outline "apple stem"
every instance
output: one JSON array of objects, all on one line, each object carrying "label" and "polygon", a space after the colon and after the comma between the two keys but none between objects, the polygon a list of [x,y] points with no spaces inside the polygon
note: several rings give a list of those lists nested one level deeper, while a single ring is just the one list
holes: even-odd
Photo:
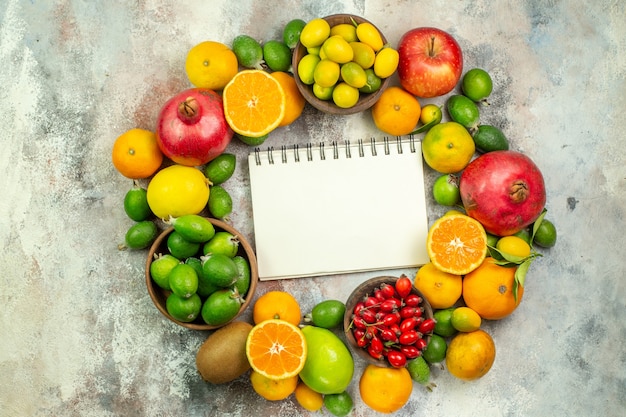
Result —
[{"label": "apple stem", "polygon": [[433,36],[432,35],[430,39],[431,41],[429,47],[429,55],[430,57],[434,57],[435,55],[434,47],[435,41],[435,37]]}]

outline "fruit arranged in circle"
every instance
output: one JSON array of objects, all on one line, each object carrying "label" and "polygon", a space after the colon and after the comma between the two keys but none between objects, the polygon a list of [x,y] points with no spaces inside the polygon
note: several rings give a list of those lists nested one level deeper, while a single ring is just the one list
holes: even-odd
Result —
[{"label": "fruit arranged in circle", "polygon": [[187,55],[185,63],[185,70],[190,81],[195,87],[211,89],[212,90],[222,90],[229,81],[234,77],[238,70],[238,63],[237,58],[233,51],[227,46],[219,42],[211,41],[205,41],[196,45],[190,49]]},{"label": "fruit arranged in circle", "polygon": [[221,254],[234,259],[235,255],[237,254],[240,242],[238,237],[226,231],[219,231],[214,234],[214,236],[203,245],[202,251],[204,255]]},{"label": "fruit arranged in circle", "polygon": [[465,168],[470,162],[475,152],[475,143],[467,129],[457,122],[443,122],[435,125],[426,133],[422,141],[422,151],[425,162],[433,169],[441,173],[454,173],[459,172]]},{"label": "fruit arranged in circle", "polygon": [[115,141],[112,150],[112,162],[114,166],[123,176],[133,179],[140,179],[147,178],[154,174],[161,166],[163,159],[163,155],[158,145],[155,133],[144,129],[133,128],[129,130],[118,137]]},{"label": "fruit arranged in circle", "polygon": [[398,66],[399,60],[399,56],[397,50],[389,47],[384,47],[386,48],[381,49],[376,56],[374,64],[374,71],[377,76],[381,78],[387,78],[394,74]]},{"label": "fruit arranged in circle", "polygon": [[294,77],[286,72],[274,71],[271,74],[281,85],[285,94],[286,100],[285,114],[278,126],[280,127],[288,125],[292,123],[299,118],[303,111],[306,103],[306,101],[298,89]]},{"label": "fruit arranged in circle", "polygon": [[158,286],[166,290],[171,290],[169,283],[169,274],[175,266],[179,264],[180,260],[168,253],[155,255],[155,259],[150,263],[150,276]]},{"label": "fruit arranged in circle", "polygon": [[316,304],[310,312],[304,318],[305,322],[311,322],[315,326],[329,329],[337,327],[342,323],[345,314],[346,308],[345,304],[338,300],[328,299]]},{"label": "fruit arranged in circle", "polygon": [[158,232],[157,228],[154,222],[146,220],[134,224],[134,225],[129,228],[125,235],[125,244],[120,246],[121,250],[125,247],[132,249],[144,249],[148,247],[153,243],[157,236]]},{"label": "fruit arranged in circle", "polygon": [[509,144],[508,140],[502,131],[494,126],[490,125],[479,125],[475,132],[473,134],[473,138],[478,152],[483,153],[499,150],[509,150]]},{"label": "fruit arranged in circle", "polygon": [[236,156],[233,154],[224,152],[207,164],[204,171],[205,176],[208,178],[212,185],[219,185],[227,181],[234,173],[236,166]]},{"label": "fruit arranged in circle", "polygon": [[331,29],[329,23],[325,20],[321,18],[315,18],[305,24],[305,25],[301,31],[300,38],[300,43],[307,48],[312,48],[321,46],[328,37],[329,37]]},{"label": "fruit arranged in circle", "polygon": [[432,391],[432,388],[437,385],[429,381],[431,374],[429,365],[424,358],[420,356],[408,362],[406,367],[413,381],[417,382]]},{"label": "fruit arranged in circle", "polygon": [[523,239],[517,236],[510,235],[512,236],[505,236],[499,239],[496,244],[496,248],[502,253],[514,256],[514,257],[522,259],[527,258],[531,253],[531,248],[529,244]]},{"label": "fruit arranged in circle", "polygon": [[481,265],[487,254],[487,237],[484,228],[477,220],[462,214],[450,214],[437,219],[430,228],[427,237],[427,249],[429,257],[433,265],[442,271],[457,275],[466,275]]},{"label": "fruit arranged in circle", "polygon": [[194,321],[200,313],[202,306],[202,302],[198,294],[194,294],[188,298],[181,297],[174,293],[171,293],[166,300],[166,310],[174,319],[185,323]]},{"label": "fruit arranged in circle", "polygon": [[187,241],[193,243],[201,243],[206,242],[213,238],[216,233],[214,226],[207,218],[194,214],[188,214],[176,218],[171,216],[169,223],[174,229],[174,231]]},{"label": "fruit arranged in circle", "polygon": [[461,95],[453,95],[448,98],[446,105],[448,113],[453,121],[462,125],[471,132],[475,132],[478,128],[480,117],[478,108],[474,102],[465,96]]},{"label": "fruit arranged in circle", "polygon": [[178,259],[182,259],[193,256],[197,253],[200,247],[199,243],[189,241],[184,238],[179,232],[173,231],[167,238],[167,247],[170,253]]},{"label": "fruit arranged in circle", "polygon": [[370,363],[364,370],[359,381],[359,392],[362,400],[367,406],[376,411],[383,413],[392,413],[402,408],[408,401],[412,392],[413,381],[409,372],[405,367],[399,368],[395,368],[379,367]]},{"label": "fruit arranged in circle", "polygon": [[299,19],[293,19],[287,23],[283,29],[283,35],[282,33],[283,42],[291,49],[295,48],[300,38],[301,33],[306,24],[305,20]]},{"label": "fruit arranged in circle", "polygon": [[493,88],[493,83],[491,77],[485,70],[478,68],[473,68],[464,75],[461,82],[461,87],[464,95],[472,100],[476,102],[485,102],[491,93]]},{"label": "fruit arranged in circle", "polygon": [[191,265],[184,263],[180,263],[173,268],[168,277],[170,287],[173,293],[182,298],[189,298],[196,293],[198,286],[198,277],[196,271]]},{"label": "fruit arranged in circle", "polygon": [[459,333],[453,338],[448,346],[446,357],[446,367],[451,374],[458,378],[468,381],[477,379],[485,375],[491,368],[495,360],[496,351],[494,342],[491,336],[483,330],[477,330],[469,333]]},{"label": "fruit arranged in circle", "polygon": [[496,264],[494,258],[486,258],[482,264],[476,269],[465,276],[463,280],[463,298],[466,305],[478,313],[483,319],[494,320],[498,320],[508,316],[515,310],[521,301],[524,293],[524,288],[520,285],[517,290],[517,298],[516,300],[513,291],[515,283],[515,274],[517,267],[505,267]]},{"label": "fruit arranged in circle", "polygon": [[267,72],[260,70],[244,70],[236,74],[223,90],[223,99],[225,116],[228,123],[234,132],[249,137],[260,137],[267,134],[278,127],[284,117],[286,104],[285,93],[279,82]]},{"label": "fruit arranged in circle", "polygon": [[253,307],[253,320],[256,325],[264,321],[270,319],[280,319],[297,326],[301,320],[301,310],[298,301],[289,293],[284,291],[274,290],[264,294],[257,299]]},{"label": "fruit arranged in circle", "polygon": [[246,343],[246,354],[253,370],[271,380],[283,380],[287,378],[296,377],[303,368],[307,357],[307,345],[304,334],[297,326],[280,319],[269,319],[255,325],[249,334]]},{"label": "fruit arranged in circle", "polygon": [[326,409],[333,415],[337,417],[344,417],[348,415],[352,410],[354,404],[351,395],[346,391],[342,391],[344,392],[334,394],[330,394],[324,395],[323,403]]},{"label": "fruit arranged in circle", "polygon": [[433,309],[446,309],[454,305],[460,299],[462,292],[462,276],[459,274],[454,274],[442,271],[430,261],[418,269],[414,281],[414,285],[424,296],[428,301]]},{"label": "fruit arranged in circle", "polygon": [[460,202],[460,193],[458,185],[458,177],[452,174],[444,174],[437,178],[433,185],[432,192],[433,190],[433,197],[437,203],[446,206],[454,206]]},{"label": "fruit arranged in circle", "polygon": [[421,110],[420,104],[416,98],[405,90],[399,87],[393,86],[384,90],[379,99],[372,107],[372,114],[373,120],[378,129],[391,135],[400,136],[408,134],[412,132],[417,124],[420,116]]},{"label": "fruit arranged in circle", "polygon": [[296,389],[298,382],[298,375],[281,379],[271,379],[260,373],[252,370],[250,376],[251,385],[255,392],[268,401],[278,401],[283,400],[290,396]]},{"label": "fruit arranged in circle", "polygon": [[210,193],[207,205],[209,211],[214,218],[221,219],[226,219],[231,214],[233,207],[233,203],[232,198],[226,189],[219,185],[215,185],[210,188]]},{"label": "fruit arranged in circle", "polygon": [[356,27],[356,34],[358,39],[372,48],[375,52],[379,52],[384,46],[384,42],[380,33],[376,27],[372,24],[368,22],[361,22]]},{"label": "fruit arranged in circle", "polygon": [[291,49],[284,43],[277,40],[268,40],[263,46],[263,53],[264,61],[271,71],[279,71],[283,72],[291,70]]},{"label": "fruit arranged in circle", "polygon": [[230,289],[224,288],[225,289],[220,289],[210,294],[205,301],[202,306],[201,314],[204,321],[208,324],[214,326],[219,326],[227,323],[233,319],[239,313],[242,302],[241,296],[237,292]]},{"label": "fruit arranged in circle", "polygon": [[438,364],[444,361],[446,356],[447,346],[446,340],[443,337],[436,334],[433,334],[429,342],[424,351],[422,356],[428,363],[433,364]]},{"label": "fruit arranged in circle", "polygon": [[297,386],[294,392],[294,395],[298,403],[305,409],[309,411],[319,411],[323,407],[324,403],[324,396],[308,387],[306,384],[300,381]]},{"label": "fruit arranged in circle", "polygon": [[125,212],[129,218],[137,222],[147,220],[152,214],[147,201],[147,190],[139,186],[135,183],[131,189],[126,194],[124,200],[124,208]]},{"label": "fruit arranged in circle", "polygon": [[188,214],[197,214],[206,206],[209,196],[209,186],[208,181],[201,171],[196,168],[179,165],[172,165],[157,172],[148,185],[147,190],[147,197],[148,203],[153,213],[159,218],[166,220],[170,217],[179,217]]},{"label": "fruit arranged in circle", "polygon": [[209,253],[201,257],[203,273],[209,282],[216,286],[226,288],[234,284],[238,276],[238,269],[231,257],[220,253]]},{"label": "fruit arranged in circle", "polygon": [[454,307],[436,310],[433,315],[436,322],[434,333],[443,337],[449,337],[455,334],[457,331],[452,324],[452,315],[455,309]]},{"label": "fruit arranged in circle", "polygon": [[248,35],[239,35],[233,39],[232,49],[237,58],[238,62],[242,67],[262,70],[264,61],[263,58],[263,48],[257,40]]},{"label": "fruit arranged in circle", "polygon": [[455,309],[452,315],[451,322],[455,329],[461,332],[471,332],[479,329],[481,325],[481,318],[479,314],[475,311],[468,307],[463,306]]}]

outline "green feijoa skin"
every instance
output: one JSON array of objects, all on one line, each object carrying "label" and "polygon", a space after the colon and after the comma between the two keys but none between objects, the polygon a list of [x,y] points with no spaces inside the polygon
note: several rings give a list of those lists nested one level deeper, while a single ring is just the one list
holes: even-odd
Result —
[{"label": "green feijoa skin", "polygon": [[233,285],[242,297],[246,295],[249,289],[251,281],[251,273],[250,266],[246,258],[242,256],[235,256],[233,259],[238,271],[238,275],[237,279]]},{"label": "green feijoa skin", "polygon": [[292,51],[285,43],[275,40],[268,40],[263,46],[263,57],[266,65],[273,71],[291,72],[292,56]]},{"label": "green feijoa skin", "polygon": [[448,98],[446,105],[448,113],[452,119],[454,121],[462,125],[472,132],[478,128],[479,122],[479,109],[475,102],[463,95],[453,95]]},{"label": "green feijoa skin", "polygon": [[283,42],[291,49],[295,48],[299,40],[302,30],[306,24],[305,20],[299,19],[293,19],[286,24],[283,30]]},{"label": "green feijoa skin", "polygon": [[232,49],[237,58],[238,61],[241,66],[247,68],[263,69],[263,49],[259,42],[250,36],[246,35],[239,35],[233,40]]},{"label": "green feijoa skin", "polygon": [[148,219],[135,224],[129,228],[125,236],[125,244],[119,246],[120,249],[130,248],[131,249],[143,249],[149,247],[156,239],[158,232],[156,224]]},{"label": "green feijoa skin", "polygon": [[500,150],[509,150],[509,143],[503,132],[498,128],[491,125],[480,125],[474,133],[473,136],[477,151],[481,153],[485,153]]},{"label": "green feijoa skin", "polygon": [[218,219],[223,219],[229,215],[232,211],[233,206],[232,199],[230,195],[222,186],[217,185],[211,187],[210,190],[209,199],[207,205],[210,213],[214,217]]},{"label": "green feijoa skin", "polygon": [[210,283],[219,287],[224,288],[229,287],[235,283],[238,277],[238,269],[232,258],[222,254],[209,254],[211,255],[202,256],[201,258],[203,269],[203,274]]},{"label": "green feijoa skin", "polygon": [[137,222],[147,220],[152,214],[147,201],[147,190],[134,183],[134,186],[126,194],[124,200],[124,210],[129,218]]},{"label": "green feijoa skin", "polygon": [[229,179],[234,173],[236,166],[236,156],[229,153],[223,153],[208,163],[205,168],[205,175],[213,185],[218,185],[223,183]]},{"label": "green feijoa skin", "polygon": [[220,231],[215,234],[215,236],[204,244],[203,249],[203,254],[206,255],[218,253],[233,258],[237,254],[239,246],[239,240],[237,236],[225,231]]},{"label": "green feijoa skin", "polygon": [[482,102],[488,104],[486,100],[492,92],[493,84],[491,77],[485,70],[478,68],[473,68],[464,75],[461,84],[463,94],[475,102]]},{"label": "green feijoa skin", "polygon": [[197,294],[203,299],[207,297],[212,293],[216,291],[221,288],[210,283],[206,278],[204,274],[202,266],[202,262],[199,258],[195,257],[190,257],[185,260],[185,263],[193,267],[198,277],[198,283]]},{"label": "green feijoa skin", "polygon": [[166,300],[166,311],[176,320],[183,322],[192,322],[197,318],[200,313],[202,306],[202,302],[200,298],[197,294],[194,294],[188,298],[184,298],[179,296],[174,293],[171,293]]},{"label": "green feijoa skin", "polygon": [[184,263],[180,263],[173,268],[168,277],[171,291],[183,298],[188,298],[197,293],[198,283],[198,277],[195,269],[191,265]]},{"label": "green feijoa skin", "polygon": [[167,246],[170,253],[174,256],[179,259],[184,259],[195,255],[199,252],[201,245],[200,243],[191,242],[185,239],[181,234],[174,230],[170,234],[167,239]]},{"label": "green feijoa skin", "polygon": [[203,319],[207,324],[216,326],[225,324],[234,318],[239,312],[241,305],[241,298],[233,291],[229,289],[221,289],[211,294],[204,303],[201,310],[201,315]]},{"label": "green feijoa skin", "polygon": [[346,307],[344,303],[338,300],[334,300],[325,300],[315,305],[311,311],[311,313],[305,316],[305,321],[311,321],[315,326],[330,329],[337,327],[343,322],[344,314],[345,316]]},{"label": "green feijoa skin", "polygon": [[181,235],[186,240],[193,243],[203,243],[211,239],[215,234],[215,229],[212,223],[206,218],[196,214],[189,214],[175,218],[171,217],[169,223],[173,226],[175,231]]},{"label": "green feijoa skin", "polygon": [[180,260],[170,254],[157,254],[155,258],[150,265],[150,275],[154,282],[160,287],[166,290],[171,290],[169,283],[168,275],[174,267],[180,263]]}]

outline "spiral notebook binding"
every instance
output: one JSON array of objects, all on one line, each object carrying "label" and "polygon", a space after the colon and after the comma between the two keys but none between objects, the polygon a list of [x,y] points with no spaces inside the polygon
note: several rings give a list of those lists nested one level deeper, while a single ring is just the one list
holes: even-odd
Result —
[{"label": "spiral notebook binding", "polygon": [[[352,158],[352,150],[356,146],[359,157],[365,157],[365,140],[359,139],[354,147],[349,140],[345,140],[342,146],[336,141],[329,142],[332,149],[332,159],[340,159],[340,148],[343,147],[345,151],[345,157],[348,159]],[[296,144],[290,148],[286,145],[282,145],[280,149],[280,158],[282,163],[285,164],[289,162],[289,152],[291,148],[293,155],[293,162],[301,163],[300,145]],[[400,135],[395,138],[396,149],[396,153],[403,154],[405,150],[405,146],[408,142],[410,153],[417,153],[414,135],[409,135],[405,141]],[[378,149],[379,142],[373,137],[369,139],[369,147],[373,157],[379,156]],[[391,139],[384,137],[382,141],[384,155],[391,155],[392,149]],[[306,143],[306,157],[307,161],[314,161],[314,144]],[[274,147],[268,147],[265,151],[267,155],[267,162],[271,165],[275,164],[274,153]],[[326,160],[326,146],[323,141],[317,145],[320,160]],[[261,148],[254,148],[254,157],[256,165],[262,165]]]}]

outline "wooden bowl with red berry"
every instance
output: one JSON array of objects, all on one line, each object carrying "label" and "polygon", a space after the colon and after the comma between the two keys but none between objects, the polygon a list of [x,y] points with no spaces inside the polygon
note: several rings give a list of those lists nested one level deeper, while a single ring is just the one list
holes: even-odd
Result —
[{"label": "wooden bowl with red berry", "polygon": [[359,285],[348,298],[344,318],[344,332],[350,348],[359,356],[369,363],[379,366],[400,368],[405,366],[407,362],[421,355],[430,340],[435,324],[432,307],[407,276],[403,275],[401,277],[383,276],[372,278]]}]

